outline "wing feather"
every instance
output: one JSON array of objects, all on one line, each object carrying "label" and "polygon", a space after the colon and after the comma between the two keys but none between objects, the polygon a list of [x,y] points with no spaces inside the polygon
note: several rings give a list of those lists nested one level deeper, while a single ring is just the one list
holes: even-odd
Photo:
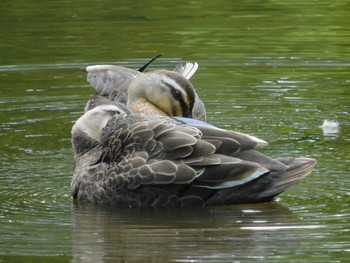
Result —
[{"label": "wing feather", "polygon": [[[82,70],[87,71],[87,80],[90,84],[96,91],[99,95],[110,95],[111,90],[118,91],[118,97],[120,93],[127,93],[127,88],[131,82],[135,77],[141,73],[135,70],[130,69],[119,66],[113,65],[96,65],[92,66],[88,66]],[[117,96],[116,94],[113,96]]]},{"label": "wing feather", "polygon": [[184,65],[180,63],[178,64],[174,70],[174,71],[179,73],[187,79],[189,80],[195,73],[197,71],[198,67],[198,63],[194,62],[195,63],[187,62]]},{"label": "wing feather", "polygon": [[[253,151],[250,155],[244,153],[244,148],[248,149],[256,147],[258,143],[254,138],[237,133],[233,133],[209,126],[203,126],[194,128],[185,124],[180,124],[175,121],[166,120],[162,118],[149,120],[145,117],[137,120],[119,115],[111,118],[102,132],[101,141],[106,150],[105,159],[101,158],[110,166],[106,170],[109,188],[136,190],[142,185],[163,185],[186,184],[192,183],[193,187],[205,188],[209,190],[217,190],[237,186],[255,179],[268,172],[267,168],[249,160],[251,156],[256,156]],[[234,152],[238,158],[225,154]]]}]

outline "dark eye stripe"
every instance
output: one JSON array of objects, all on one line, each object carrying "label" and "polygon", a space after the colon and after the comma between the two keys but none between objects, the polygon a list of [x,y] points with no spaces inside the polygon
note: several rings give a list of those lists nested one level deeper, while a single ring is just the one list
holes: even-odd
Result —
[{"label": "dark eye stripe", "polygon": [[[164,85],[166,85],[170,90],[172,95],[180,104],[180,105],[182,112],[183,115],[187,113],[189,110],[189,108],[182,95],[182,92],[169,83],[162,81]],[[173,115],[176,116],[176,112],[174,107],[173,111]]]}]

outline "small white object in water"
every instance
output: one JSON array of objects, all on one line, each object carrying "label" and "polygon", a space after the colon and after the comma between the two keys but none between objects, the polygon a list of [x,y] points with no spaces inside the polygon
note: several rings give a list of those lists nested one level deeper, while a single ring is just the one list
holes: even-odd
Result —
[{"label": "small white object in water", "polygon": [[338,133],[340,129],[340,125],[338,121],[332,120],[324,120],[324,121],[321,127],[323,131],[324,135],[333,135]]}]

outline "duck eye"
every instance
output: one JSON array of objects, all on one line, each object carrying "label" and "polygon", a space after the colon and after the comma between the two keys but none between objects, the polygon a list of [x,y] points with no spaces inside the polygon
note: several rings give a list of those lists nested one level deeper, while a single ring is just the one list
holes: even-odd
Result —
[{"label": "duck eye", "polygon": [[162,83],[169,88],[173,97],[177,100],[183,99],[182,98],[182,94],[180,90],[176,88],[172,85],[171,84],[166,82],[162,80]]},{"label": "duck eye", "polygon": [[175,99],[176,98],[178,100],[182,98],[182,94],[181,91],[177,90],[179,89],[174,88],[173,87],[171,91]]}]

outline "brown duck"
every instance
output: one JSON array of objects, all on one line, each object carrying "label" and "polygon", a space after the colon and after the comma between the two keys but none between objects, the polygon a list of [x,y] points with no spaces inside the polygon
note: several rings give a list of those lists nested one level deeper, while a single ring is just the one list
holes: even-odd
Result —
[{"label": "brown duck", "polygon": [[[75,169],[71,185],[73,198],[78,202],[91,202],[99,204],[109,204],[121,207],[182,207],[265,202],[269,201],[306,176],[313,170],[316,161],[309,158],[280,158],[274,159],[259,152],[257,148],[268,145],[265,141],[246,134],[221,129],[200,121],[184,118],[150,115],[152,116],[134,115],[125,105],[118,103],[108,103],[89,110],[77,120],[72,129],[72,140],[75,162]],[[162,93],[170,101],[178,98],[170,91]],[[181,107],[180,103],[169,103],[175,107]],[[164,85],[171,90],[172,85]]]}]

